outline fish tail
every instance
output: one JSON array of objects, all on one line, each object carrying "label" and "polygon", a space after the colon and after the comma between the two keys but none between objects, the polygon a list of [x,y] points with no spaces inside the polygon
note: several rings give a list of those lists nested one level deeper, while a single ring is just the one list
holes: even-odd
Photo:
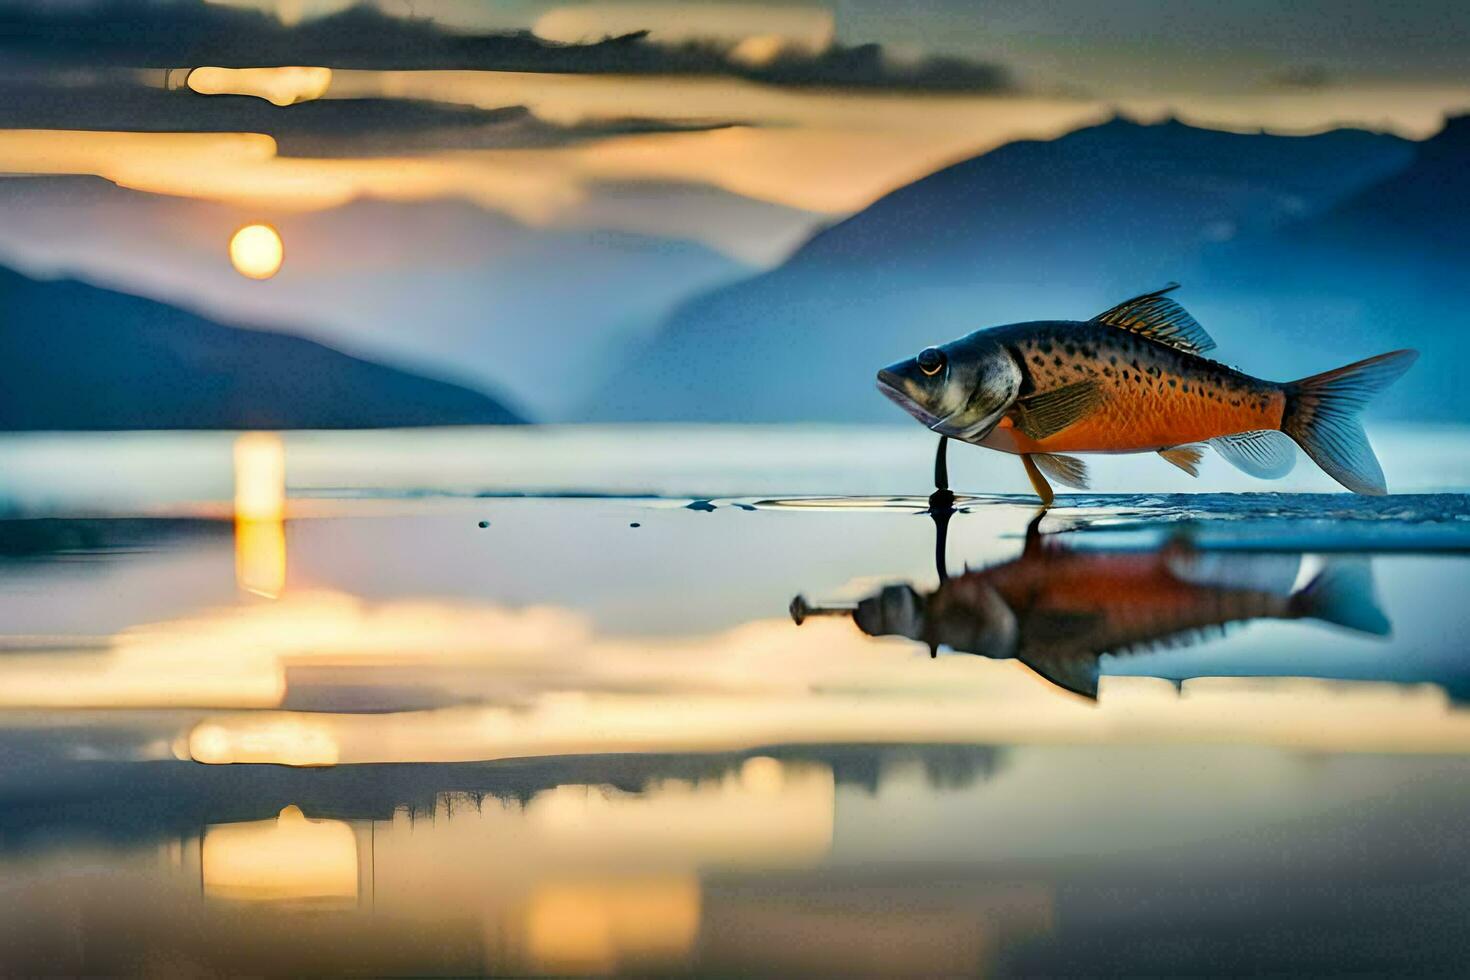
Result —
[{"label": "fish tail", "polygon": [[1390,634],[1391,626],[1386,614],[1379,608],[1375,595],[1371,564],[1366,558],[1339,558],[1329,560],[1320,573],[1289,599],[1289,609],[1294,616],[1315,619],[1373,635],[1384,636]]},{"label": "fish tail", "polygon": [[1398,350],[1286,384],[1285,389],[1286,400],[1281,427],[1323,470],[1348,489],[1361,494],[1382,495],[1387,492],[1383,473],[1364,432],[1359,416],[1369,399],[1404,373],[1419,356],[1416,350]]}]

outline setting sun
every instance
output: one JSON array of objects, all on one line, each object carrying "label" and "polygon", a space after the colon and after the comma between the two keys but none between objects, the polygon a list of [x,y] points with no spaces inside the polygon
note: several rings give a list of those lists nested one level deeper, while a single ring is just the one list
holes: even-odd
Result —
[{"label": "setting sun", "polygon": [[269,225],[253,224],[242,228],[235,233],[229,244],[229,255],[234,268],[241,274],[247,277],[260,280],[271,278],[280,270],[284,256],[284,247],[278,232]]}]

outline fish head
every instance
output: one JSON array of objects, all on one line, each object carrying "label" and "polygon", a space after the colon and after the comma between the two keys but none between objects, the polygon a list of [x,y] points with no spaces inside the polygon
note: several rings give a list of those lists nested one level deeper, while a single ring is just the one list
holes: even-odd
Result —
[{"label": "fish head", "polygon": [[925,618],[925,599],[908,584],[887,586],[876,594],[860,601],[853,613],[854,622],[865,633],[871,636],[884,636],[895,635],[917,640],[923,639]]},{"label": "fish head", "polygon": [[933,648],[944,646],[956,651],[1000,659],[1014,657],[1018,643],[1018,625],[1014,613],[995,589],[982,581],[961,582],[963,586],[957,591],[953,580],[932,594],[923,594],[906,584],[891,585],[860,601],[852,614],[854,622],[865,633],[872,636],[901,636],[928,644]]},{"label": "fish head", "polygon": [[996,659],[1015,657],[1019,641],[1019,625],[1014,612],[997,590],[980,572],[948,580],[931,599],[928,605],[930,639],[954,650]]},{"label": "fish head", "polygon": [[878,389],[932,431],[967,442],[978,442],[992,431],[1019,396],[1023,374],[1008,348],[986,331],[979,331],[941,346],[925,348],[915,356],[880,369],[877,376]]}]

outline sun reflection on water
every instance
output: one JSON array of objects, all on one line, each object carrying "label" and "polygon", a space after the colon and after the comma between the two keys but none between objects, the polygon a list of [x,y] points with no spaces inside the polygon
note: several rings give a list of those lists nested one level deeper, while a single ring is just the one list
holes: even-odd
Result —
[{"label": "sun reflection on water", "polygon": [[529,901],[525,917],[525,941],[530,966],[538,972],[554,974],[609,973],[631,961],[645,968],[657,963],[674,966],[686,960],[697,937],[700,918],[700,886],[693,874],[667,877],[613,881],[556,882],[539,886]]},{"label": "sun reflection on water", "polygon": [[279,598],[285,586],[287,564],[284,526],[285,500],[285,449],[280,436],[269,433],[246,433],[237,438],[234,446],[236,554],[236,578],[240,589],[268,598]]}]

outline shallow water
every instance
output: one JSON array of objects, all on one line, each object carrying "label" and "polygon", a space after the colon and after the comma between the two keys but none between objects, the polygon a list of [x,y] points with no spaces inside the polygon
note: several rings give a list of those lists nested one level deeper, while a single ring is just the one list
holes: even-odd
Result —
[{"label": "shallow water", "polygon": [[[743,972],[1035,974],[1457,971],[1465,950],[1470,858],[1470,663],[1464,652],[1470,502],[1453,476],[1470,440],[1452,429],[1379,435],[1391,484],[1414,492],[1376,500],[1318,493],[1184,494],[1165,465],[1108,461],[1097,494],[1065,497],[1028,538],[1033,505],[990,455],[954,456],[955,483],[986,491],[961,497],[938,565],[923,432],[647,429],[526,432],[48,436],[0,441],[0,750],[0,955],[9,972],[509,974]],[[1261,489],[1210,467],[1196,486]],[[1287,488],[1321,489],[1303,462]]]}]

